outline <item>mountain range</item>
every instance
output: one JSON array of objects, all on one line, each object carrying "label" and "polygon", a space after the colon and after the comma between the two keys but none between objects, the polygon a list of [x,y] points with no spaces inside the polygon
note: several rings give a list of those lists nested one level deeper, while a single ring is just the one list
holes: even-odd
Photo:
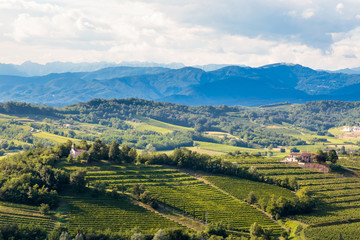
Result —
[{"label": "mountain range", "polygon": [[[80,71],[50,74],[39,76],[23,76],[33,74],[22,74],[16,75],[16,68],[5,71],[4,65],[0,65],[0,72],[7,74],[0,76],[0,101],[18,101],[57,106],[61,106],[89,100],[95,98],[124,98],[133,97],[192,105],[238,105],[253,106],[287,101],[295,103],[301,103],[314,100],[335,100],[356,101],[360,100],[360,75],[314,70],[297,64],[275,64],[254,68],[243,66],[228,66],[210,65],[199,68],[192,67],[174,68],[157,66],[148,67],[108,66],[106,62],[83,67],[97,71]],[[211,71],[206,69],[217,69]]]}]

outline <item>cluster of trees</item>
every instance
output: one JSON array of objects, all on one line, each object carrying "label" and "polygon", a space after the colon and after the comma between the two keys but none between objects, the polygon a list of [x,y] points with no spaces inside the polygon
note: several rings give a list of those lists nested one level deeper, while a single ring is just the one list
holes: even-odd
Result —
[{"label": "cluster of trees", "polygon": [[316,154],[314,156],[314,160],[319,163],[331,162],[332,164],[336,164],[337,160],[338,160],[338,156],[335,150],[331,149],[333,150],[329,150],[329,152],[325,152],[321,150],[318,150]]},{"label": "cluster of trees", "polygon": [[131,194],[138,200],[153,207],[153,208],[157,208],[158,206],[158,197],[157,195],[153,195],[149,192],[151,191],[146,190],[144,185],[142,183],[141,185],[137,184],[130,189]]},{"label": "cluster of trees", "polygon": [[23,123],[17,121],[11,120],[7,120],[9,121],[1,121],[0,124],[0,136],[3,138],[8,139],[17,140],[31,144],[35,143],[34,142],[34,139],[31,133],[25,130],[23,126]]},{"label": "cluster of trees", "polygon": [[74,190],[79,191],[85,187],[85,174],[80,171],[77,171],[70,174],[65,171],[55,167],[56,162],[65,155],[64,146],[60,145],[54,148],[38,146],[25,152],[9,156],[0,161],[0,200],[35,205],[47,204],[51,207],[57,206],[59,200],[58,193],[68,187],[73,187]]},{"label": "cluster of trees", "polygon": [[250,204],[255,204],[259,206],[263,210],[270,214],[276,220],[282,217],[295,214],[307,213],[312,211],[316,205],[316,199],[312,197],[312,195],[307,188],[301,188],[296,193],[296,197],[292,199],[288,199],[283,197],[276,198],[274,195],[269,199],[267,200],[263,198],[257,198],[253,192],[249,193],[247,200]]}]

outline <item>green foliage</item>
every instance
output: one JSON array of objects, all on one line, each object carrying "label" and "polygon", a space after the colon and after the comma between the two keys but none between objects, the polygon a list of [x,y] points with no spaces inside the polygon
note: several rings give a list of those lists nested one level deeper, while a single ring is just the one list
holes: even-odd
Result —
[{"label": "green foliage", "polygon": [[329,160],[332,164],[336,164],[336,163],[338,159],[338,157],[336,151],[332,149],[332,150],[329,151],[328,156],[328,162]]},{"label": "green foliage", "polygon": [[86,185],[87,182],[85,178],[86,174],[86,171],[82,170],[78,170],[70,174],[70,182],[73,187],[74,191],[78,192],[82,192],[85,189]]},{"label": "green foliage", "polygon": [[58,195],[57,191],[63,189],[65,185],[69,183],[69,175],[62,170],[56,169],[51,166],[59,159],[52,149],[46,148],[38,148],[36,149],[32,149],[26,152],[8,157],[0,162],[1,181],[0,190],[0,199],[13,202],[33,204],[38,205],[42,203],[46,203],[53,207],[57,205],[58,201]]},{"label": "green foliage", "polygon": [[253,204],[257,202],[257,198],[254,192],[252,191],[251,191],[248,196],[247,198],[247,202],[251,204]]},{"label": "green foliage", "polygon": [[209,223],[206,228],[205,232],[211,235],[216,235],[224,237],[227,237],[228,235],[226,229],[227,231],[227,227],[225,223],[220,221],[220,222]]},{"label": "green foliage", "polygon": [[46,215],[48,214],[50,210],[50,206],[47,204],[42,203],[41,205],[40,203],[39,211],[41,214]]}]

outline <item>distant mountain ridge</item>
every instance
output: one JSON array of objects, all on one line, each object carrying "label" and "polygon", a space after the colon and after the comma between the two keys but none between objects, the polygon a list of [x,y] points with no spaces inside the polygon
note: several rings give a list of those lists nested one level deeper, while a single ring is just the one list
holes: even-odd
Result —
[{"label": "distant mountain ridge", "polygon": [[205,71],[199,68],[187,67],[176,69],[161,67],[107,67],[95,71],[56,73],[43,76],[26,77],[22,76],[0,76],[0,101],[20,101],[57,106],[61,106],[90,100],[94,98],[125,98],[134,97],[152,100],[158,100],[191,105],[238,105],[253,106],[287,101],[297,103],[315,100],[346,100],[356,101],[360,100],[360,75],[317,71],[300,65],[279,63],[255,68],[240,66],[228,66],[212,71]]},{"label": "distant mountain ridge", "polygon": [[[53,73],[83,72],[91,72],[99,70],[104,68],[115,67],[148,67],[178,69],[186,67],[181,63],[176,63],[162,64],[146,62],[123,62],[119,63],[107,62],[99,62],[89,63],[85,62],[81,63],[61,62],[52,62],[45,64],[40,64],[27,61],[20,65],[10,64],[6,64],[0,63],[0,75],[21,76],[25,77],[40,76],[44,76]],[[210,64],[206,65],[197,65],[193,67],[202,69],[206,71],[211,71],[216,70],[229,65],[227,64]]]}]

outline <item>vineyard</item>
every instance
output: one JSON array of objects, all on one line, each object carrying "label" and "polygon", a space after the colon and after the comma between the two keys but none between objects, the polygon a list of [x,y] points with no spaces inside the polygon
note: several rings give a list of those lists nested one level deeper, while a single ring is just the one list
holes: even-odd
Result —
[{"label": "vineyard", "polygon": [[133,203],[131,199],[128,196],[124,195],[118,199],[114,199],[107,197],[101,197],[95,198],[85,194],[81,195],[73,196],[65,196],[61,198],[66,204],[65,213],[67,212],[69,216],[68,223],[68,228],[71,233],[76,233],[78,229],[91,229],[104,231],[108,229],[115,232],[133,229],[134,227],[138,227],[141,231],[154,233],[157,229],[164,228],[184,228],[180,225]]},{"label": "vineyard", "polygon": [[[317,198],[320,202],[317,209],[313,213],[301,215],[291,216],[295,219],[308,224],[308,228],[304,232],[309,239],[339,239],[340,235],[345,239],[358,239],[360,226],[360,179],[356,177],[344,177],[335,173],[330,173],[324,174],[292,165],[273,162],[266,160],[261,163],[257,162],[251,163],[243,160],[239,163],[239,167],[247,168],[251,166],[256,167],[258,173],[270,177],[277,179],[291,178],[294,177],[298,180],[300,187],[307,187]],[[245,197],[241,192],[237,194],[237,189],[232,189],[227,182],[217,177],[210,178],[208,179],[236,196]]]},{"label": "vineyard", "polygon": [[[159,166],[133,165],[121,166],[113,165],[87,167],[87,178],[92,186],[97,182],[102,182],[107,184],[108,188],[122,190],[120,189],[128,188],[136,184],[144,184],[149,192],[154,195],[158,195],[160,202],[183,213],[189,217],[194,218],[203,222],[217,222],[222,221],[227,223],[233,230],[244,231],[248,231],[251,224],[256,222],[265,227],[270,227],[274,229],[274,234],[278,234],[282,232],[281,227],[259,211],[248,204],[224,193],[187,174],[179,172],[178,170],[166,168]],[[68,171],[78,169],[75,167],[67,167]]]},{"label": "vineyard", "polygon": [[273,185],[268,184],[259,182],[252,181],[235,177],[224,176],[220,176],[202,175],[202,177],[209,181],[213,184],[225,191],[236,197],[236,198],[245,200],[250,192],[254,192],[255,196],[263,198],[267,200],[274,195],[277,197],[284,197],[290,199],[294,198],[294,194],[290,190]]},{"label": "vineyard", "polygon": [[30,206],[21,204],[10,203],[6,202],[0,202],[0,224],[14,224],[32,226],[36,226],[48,230],[53,230],[55,222],[50,216],[44,216],[39,212],[37,207]]}]

